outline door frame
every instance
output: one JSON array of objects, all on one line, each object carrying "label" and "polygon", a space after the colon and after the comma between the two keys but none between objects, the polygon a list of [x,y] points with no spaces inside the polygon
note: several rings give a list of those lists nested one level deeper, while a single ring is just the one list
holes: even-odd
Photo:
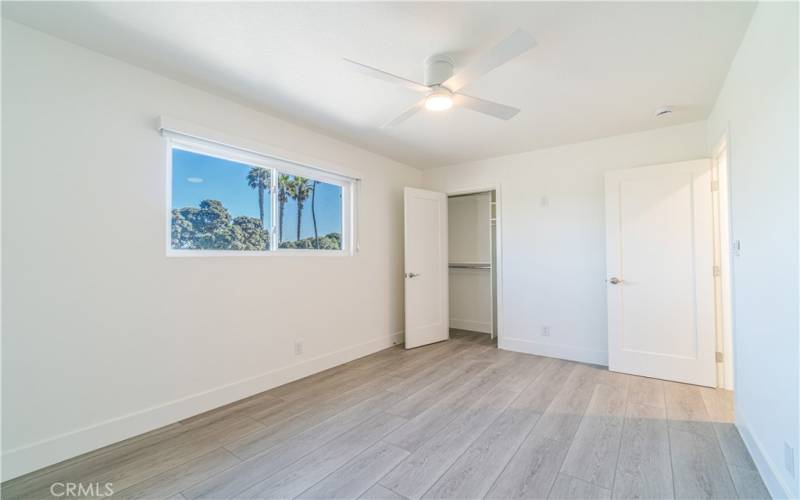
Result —
[{"label": "door frame", "polygon": [[502,227],[502,192],[500,183],[493,183],[472,187],[466,188],[445,190],[444,192],[448,197],[452,196],[474,194],[490,191],[495,191],[496,242],[496,252],[497,268],[496,272],[497,286],[497,310],[493,312],[497,319],[497,344],[498,348],[503,349],[503,327],[504,323],[503,306],[503,288],[502,284],[503,278]]},{"label": "door frame", "polygon": [[[718,351],[723,352],[723,360],[718,371],[718,387],[733,391],[734,389],[736,360],[733,345],[734,330],[733,297],[733,236],[731,210],[731,155],[729,137],[727,128],[716,143],[711,155],[713,179],[717,182],[718,191],[714,201],[714,220],[715,242],[715,260],[720,263],[719,294],[715,299],[716,317],[720,319],[716,325],[718,346]],[[720,169],[719,159],[725,157],[724,168]]]}]

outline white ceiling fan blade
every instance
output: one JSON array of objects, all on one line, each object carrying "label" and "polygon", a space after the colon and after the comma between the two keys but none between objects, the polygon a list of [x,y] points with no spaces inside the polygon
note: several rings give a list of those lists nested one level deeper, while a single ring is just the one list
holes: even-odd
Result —
[{"label": "white ceiling fan blade", "polygon": [[352,68],[368,76],[386,81],[392,83],[401,85],[411,90],[419,92],[429,92],[430,88],[420,83],[374,68],[346,58],[343,58]]},{"label": "white ceiling fan blade", "polygon": [[381,126],[381,128],[393,127],[403,122],[424,108],[425,100],[427,99],[422,99],[407,110],[389,122]]},{"label": "white ceiling fan blade", "polygon": [[441,84],[454,92],[456,92],[481,76],[529,50],[535,46],[536,42],[532,35],[521,29],[517,29],[508,37],[486,52],[480,55],[459,72]]},{"label": "white ceiling fan blade", "polygon": [[504,120],[509,120],[519,113],[520,109],[489,101],[461,94],[454,94],[454,104],[460,106],[485,114]]}]

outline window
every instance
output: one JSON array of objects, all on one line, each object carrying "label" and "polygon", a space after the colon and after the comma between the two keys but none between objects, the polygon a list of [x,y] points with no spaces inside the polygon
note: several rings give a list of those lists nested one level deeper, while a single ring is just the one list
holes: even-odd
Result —
[{"label": "window", "polygon": [[305,166],[191,139],[169,137],[168,144],[170,183],[170,202],[168,255],[232,255],[311,254],[343,255],[351,252],[349,207],[353,180]]},{"label": "window", "polygon": [[300,176],[279,173],[277,183],[278,223],[279,232],[278,239],[280,248],[331,250],[342,250],[342,186],[328,183]]}]

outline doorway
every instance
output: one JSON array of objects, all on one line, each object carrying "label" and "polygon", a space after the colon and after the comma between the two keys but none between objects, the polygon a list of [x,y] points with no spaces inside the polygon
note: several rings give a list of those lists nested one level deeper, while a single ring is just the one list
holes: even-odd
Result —
[{"label": "doorway", "polygon": [[495,189],[475,192],[448,195],[448,260],[449,324],[451,337],[465,336],[480,341],[497,345],[498,318],[497,309],[497,265],[498,261],[497,228],[497,195]]},{"label": "doorway", "polygon": [[404,215],[405,347],[410,349],[459,337],[497,346],[503,348],[502,293],[502,231],[500,185],[447,193],[411,188],[404,188]]}]

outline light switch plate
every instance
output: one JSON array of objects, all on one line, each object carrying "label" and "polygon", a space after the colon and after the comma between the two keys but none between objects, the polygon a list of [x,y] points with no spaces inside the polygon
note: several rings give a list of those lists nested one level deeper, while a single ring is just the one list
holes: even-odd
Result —
[{"label": "light switch plate", "polygon": [[785,458],[785,466],[786,470],[790,473],[791,477],[795,477],[795,463],[794,448],[790,444],[785,442],[784,444]]}]

